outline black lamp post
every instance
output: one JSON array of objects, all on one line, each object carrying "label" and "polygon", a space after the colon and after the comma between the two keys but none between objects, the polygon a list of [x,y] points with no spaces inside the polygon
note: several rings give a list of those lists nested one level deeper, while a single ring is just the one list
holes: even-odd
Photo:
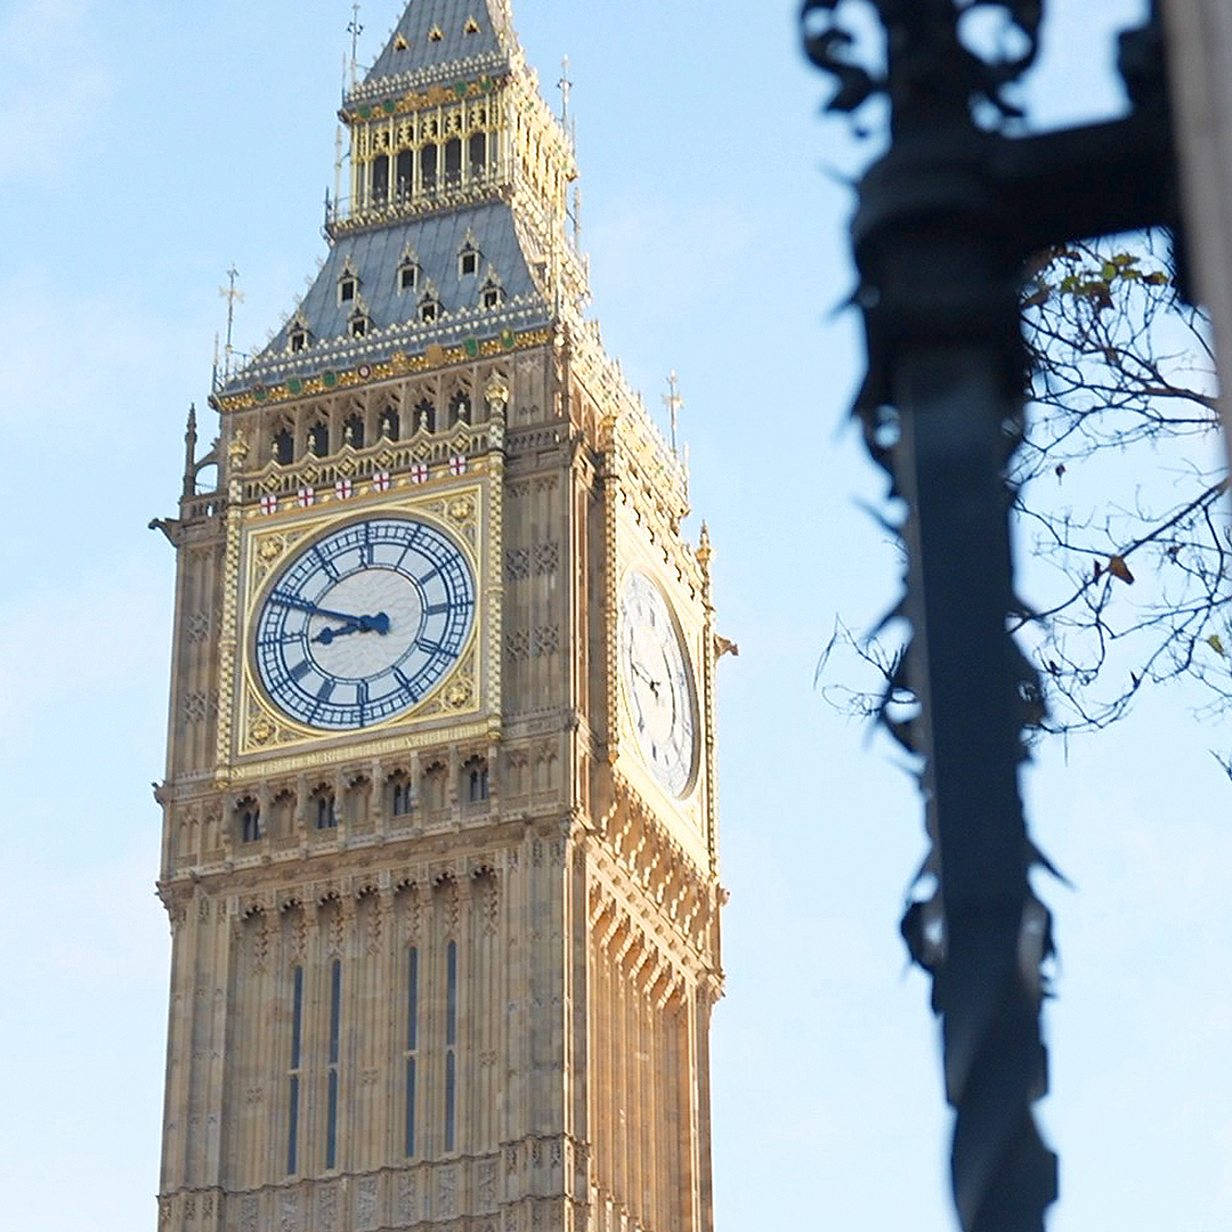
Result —
[{"label": "black lamp post", "polygon": [[[977,123],[975,116],[1014,117],[1004,92],[1035,63],[1044,0],[864,0],[875,9],[885,36],[885,70],[877,74],[854,61],[855,41],[842,21],[849,0],[805,0],[801,17],[807,56],[839,81],[829,111],[851,112],[878,93],[890,100],[890,146],[862,178],[852,232],[870,367],[856,406],[869,447],[909,509],[903,532],[909,555],[908,590],[901,609],[913,629],[900,680],[919,700],[918,718],[888,725],[900,741],[924,759],[923,788],[935,897],[910,906],[901,925],[913,958],[933,974],[933,1007],[942,1021],[946,1096],[957,1112],[951,1159],[954,1198],[963,1232],[1040,1232],[1057,1191],[1056,1158],[1040,1138],[1031,1109],[1047,1088],[1047,1066],[1039,1019],[1051,939],[1051,917],[1028,883],[1031,867],[1042,859],[1029,839],[1018,788],[1024,727],[1040,714],[1042,692],[1037,675],[1007,632],[1007,619],[1021,608],[1014,596],[1006,463],[1018,443],[1027,363],[1019,327],[1019,291],[1027,258],[1065,240],[1175,223],[1174,174],[1158,12],[1143,29],[1122,36],[1120,65],[1133,103],[1129,116],[1115,122],[1023,138]],[[992,64],[965,48],[960,35],[966,13],[997,8],[1016,28],[1023,54]]]}]

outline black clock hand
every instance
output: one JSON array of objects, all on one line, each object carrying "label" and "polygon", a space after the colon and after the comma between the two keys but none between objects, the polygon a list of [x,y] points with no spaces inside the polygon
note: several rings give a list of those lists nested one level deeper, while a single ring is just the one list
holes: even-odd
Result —
[{"label": "black clock hand", "polygon": [[270,597],[270,602],[303,611],[311,615],[318,615],[350,623],[357,623],[366,618],[321,607],[296,597],[275,593]]},{"label": "black clock hand", "polygon": [[389,633],[390,621],[388,615],[382,612],[372,616],[363,616],[348,620],[346,624],[338,628],[323,628],[311,641],[328,645],[336,638],[356,633],[377,632],[381,637]]}]

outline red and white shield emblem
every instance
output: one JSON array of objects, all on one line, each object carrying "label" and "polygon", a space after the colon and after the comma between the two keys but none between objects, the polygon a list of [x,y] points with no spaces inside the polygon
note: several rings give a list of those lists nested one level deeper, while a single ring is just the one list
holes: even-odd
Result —
[{"label": "red and white shield emblem", "polygon": [[374,491],[383,492],[390,490],[392,480],[389,472],[385,471],[381,471],[374,474],[372,478],[372,486]]},{"label": "red and white shield emblem", "polygon": [[315,490],[311,487],[306,486],[299,489],[297,495],[297,502],[300,508],[308,508],[315,504]]},{"label": "red and white shield emblem", "polygon": [[268,494],[261,497],[260,504],[261,512],[265,515],[272,515],[277,511],[278,505],[278,500],[276,496]]},{"label": "red and white shield emblem", "polygon": [[411,467],[410,476],[412,483],[417,484],[422,484],[428,481],[429,475],[428,467],[422,463],[416,463]]},{"label": "red and white shield emblem", "polygon": [[336,481],[334,490],[336,498],[340,500],[350,499],[353,494],[353,485],[351,479],[343,478]]},{"label": "red and white shield emblem", "polygon": [[460,476],[466,473],[467,469],[467,459],[461,455],[454,455],[450,460],[450,471],[453,476]]}]

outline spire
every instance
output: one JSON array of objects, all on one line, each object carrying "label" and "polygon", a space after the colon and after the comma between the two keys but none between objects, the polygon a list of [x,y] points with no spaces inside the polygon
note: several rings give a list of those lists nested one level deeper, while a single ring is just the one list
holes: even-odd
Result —
[{"label": "spire", "polygon": [[389,37],[386,45],[354,93],[356,97],[379,96],[387,84],[392,88],[405,77],[421,80],[491,71],[507,60],[515,42],[507,0],[411,0]]}]

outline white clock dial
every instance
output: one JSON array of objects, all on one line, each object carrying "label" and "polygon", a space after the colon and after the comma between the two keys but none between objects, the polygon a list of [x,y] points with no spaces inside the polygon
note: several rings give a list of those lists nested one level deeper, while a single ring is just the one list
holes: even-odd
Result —
[{"label": "white clock dial", "polygon": [[358,729],[385,721],[414,706],[442,681],[461,655],[474,623],[475,579],[464,553],[441,529],[411,517],[385,516],[354,522],[333,531],[298,553],[276,578],[262,603],[255,622],[253,653],[258,676],[270,700],[289,717],[309,727],[325,730]]},{"label": "white clock dial", "polygon": [[696,733],[694,687],[683,641],[662,590],[644,573],[634,570],[628,574],[621,592],[618,622],[621,673],[628,710],[642,753],[658,781],[672,794],[682,798],[688,791],[694,778]]}]

